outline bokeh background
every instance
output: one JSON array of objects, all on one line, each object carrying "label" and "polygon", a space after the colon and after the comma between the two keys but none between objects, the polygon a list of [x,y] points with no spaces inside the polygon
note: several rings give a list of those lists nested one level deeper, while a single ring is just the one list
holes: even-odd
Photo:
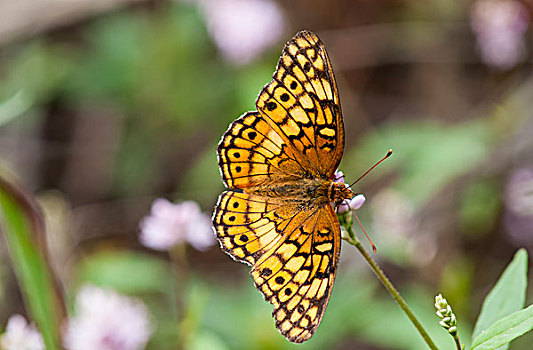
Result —
[{"label": "bokeh background", "polygon": [[[262,86],[269,82],[284,43],[301,29],[315,30],[327,47],[339,85],[346,130],[346,147],[341,169],[352,182],[392,147],[395,154],[356,186],[368,198],[358,215],[378,247],[377,259],[442,348],[454,348],[451,340],[437,324],[432,297],[441,291],[455,309],[463,340],[467,342],[484,297],[519,247],[533,249],[533,84],[531,48],[533,7],[532,0],[425,1],[217,0],[168,1],[164,0],[9,0],[0,2],[0,174],[21,184],[36,195],[46,218],[51,262],[69,299],[84,284],[104,286],[141,299],[148,306],[156,328],[146,349],[174,349],[179,342],[178,315],[187,313],[187,349],[295,349],[275,330],[270,307],[254,287],[246,266],[233,261],[215,245],[201,252],[188,245],[182,252],[182,269],[173,269],[169,254],[144,247],[139,241],[140,223],[158,197],[175,201],[194,200],[208,216],[223,188],[217,167],[215,146],[230,122],[252,108]],[[354,247],[344,244],[336,285],[325,317],[315,336],[301,349],[425,349],[421,339],[373,276]],[[11,313],[26,313],[4,240],[0,240],[0,324],[4,326]],[[533,337],[529,334],[513,342],[510,349],[530,349]]]}]

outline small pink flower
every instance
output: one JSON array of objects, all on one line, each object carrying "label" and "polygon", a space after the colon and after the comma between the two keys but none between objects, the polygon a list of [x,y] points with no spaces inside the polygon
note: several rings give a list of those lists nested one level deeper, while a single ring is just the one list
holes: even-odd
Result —
[{"label": "small pink flower", "polygon": [[9,319],[6,327],[6,331],[0,338],[0,348],[3,350],[44,350],[45,348],[41,334],[38,332],[33,324],[28,324],[25,318],[18,314],[13,314]]},{"label": "small pink flower", "polygon": [[338,182],[345,183],[344,179],[345,177],[343,172],[339,170],[337,170],[334,175],[334,182]]},{"label": "small pink flower", "polygon": [[514,243],[519,246],[526,245],[530,245],[533,240],[533,168],[529,167],[524,167],[515,170],[511,173],[506,183],[504,201],[505,208],[503,220],[507,232]]},{"label": "small pink flower", "polygon": [[533,217],[533,168],[523,167],[512,172],[507,182],[505,194],[505,203],[507,208],[515,214],[521,216],[529,216]]},{"label": "small pink flower", "polygon": [[389,236],[393,240],[408,237],[418,231],[419,225],[415,209],[409,198],[402,193],[393,189],[387,188],[382,190],[374,196],[372,203],[371,209],[373,217],[373,226],[375,231]]},{"label": "small pink flower", "polygon": [[356,210],[360,208],[365,202],[366,200],[365,196],[361,194],[357,194],[356,196],[351,199],[349,205],[352,209]]},{"label": "small pink flower", "polygon": [[475,32],[483,61],[489,65],[502,69],[508,69],[513,67],[525,54],[525,48],[524,35],[527,29],[529,18],[528,12],[526,8],[521,2],[514,0],[481,0],[475,2],[471,10],[471,24],[474,31]]},{"label": "small pink flower", "polygon": [[338,206],[337,212],[342,214],[343,213],[348,212],[350,209],[355,210],[359,209],[364,203],[366,200],[365,196],[361,194],[357,194],[357,195],[352,198],[352,199],[347,202],[349,203],[344,202]]},{"label": "small pink flower", "polygon": [[153,203],[151,209],[151,214],[143,219],[140,224],[140,240],[143,245],[150,248],[158,250],[167,250],[178,244],[188,243],[198,250],[205,250],[212,246],[215,242],[214,235],[209,217],[202,212],[198,204],[193,201],[186,201],[176,204],[164,199],[156,199]]},{"label": "small pink flower", "polygon": [[282,11],[278,4],[271,0],[196,0],[205,15],[209,32],[224,57],[235,64],[245,64],[252,61],[273,45],[278,43],[285,29],[285,23]]},{"label": "small pink flower", "polygon": [[153,327],[146,306],[139,300],[119,294],[113,291],[93,286],[84,286],[78,294],[76,300],[76,317],[69,319],[64,338],[64,346],[66,350],[140,350],[144,348],[153,331]]}]

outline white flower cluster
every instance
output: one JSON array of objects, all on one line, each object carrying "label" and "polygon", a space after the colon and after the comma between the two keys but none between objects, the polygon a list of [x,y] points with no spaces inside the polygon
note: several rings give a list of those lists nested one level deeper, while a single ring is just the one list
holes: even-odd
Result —
[{"label": "white flower cluster", "polygon": [[521,2],[514,0],[481,0],[475,2],[471,10],[471,25],[476,35],[482,58],[487,64],[501,69],[507,69],[511,68],[523,58],[525,54],[525,48],[524,35],[526,32],[529,20],[529,15],[527,9]]},{"label": "white flower cluster", "polygon": [[64,345],[67,350],[142,350],[152,334],[153,329],[147,308],[142,302],[136,299],[119,294],[111,290],[99,288],[94,286],[84,286],[76,297],[76,316],[70,319],[64,335]]},{"label": "white flower cluster", "polygon": [[14,314],[9,319],[7,324],[5,333],[0,337],[0,349],[5,350],[46,350],[40,333],[36,329],[34,325],[28,324],[25,318],[18,314]]},{"label": "white flower cluster", "polygon": [[140,224],[140,240],[143,245],[150,248],[158,250],[167,250],[178,244],[188,243],[196,249],[202,251],[214,245],[215,241],[214,235],[209,217],[202,212],[198,204],[192,201],[186,201],[176,204],[164,199],[156,199],[153,203],[151,209],[151,214],[143,219]]},{"label": "white flower cluster", "polygon": [[[63,335],[63,346],[67,350],[143,350],[153,331],[153,327],[146,306],[139,300],[119,294],[111,290],[90,286],[84,286],[76,297],[76,315],[68,320]],[[45,348],[41,334],[20,315],[12,315],[9,320],[5,332],[0,339],[0,350],[45,350]]]},{"label": "white flower cluster", "polygon": [[234,64],[247,64],[262,54],[265,50],[278,43],[285,29],[285,23],[282,11],[278,4],[271,0],[195,0],[204,14],[209,32],[223,56]]}]

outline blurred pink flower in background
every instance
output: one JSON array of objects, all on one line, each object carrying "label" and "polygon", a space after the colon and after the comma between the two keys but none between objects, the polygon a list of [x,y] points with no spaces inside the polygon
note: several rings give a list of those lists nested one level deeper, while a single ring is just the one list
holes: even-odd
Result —
[{"label": "blurred pink flower in background", "polygon": [[524,36],[528,27],[529,17],[527,9],[521,2],[513,0],[482,0],[475,2],[471,10],[471,25],[476,35],[482,58],[486,64],[502,69],[507,69],[511,68],[523,58],[525,54],[525,47]]},{"label": "blurred pink flower in background", "polygon": [[93,286],[84,286],[78,294],[76,300],[76,316],[70,319],[64,335],[64,345],[66,350],[139,350],[144,348],[152,333],[153,329],[148,311],[145,305],[139,300],[119,294],[114,291]]},{"label": "blurred pink flower in background", "polygon": [[13,314],[9,319],[7,324],[5,333],[1,336],[0,343],[0,348],[3,350],[44,350],[45,348],[41,334],[38,332],[33,324],[29,325],[24,317],[18,314]]},{"label": "blurred pink flower in background", "polygon": [[245,64],[251,62],[272,46],[278,43],[285,31],[285,20],[281,9],[276,2],[269,0],[195,0],[199,5],[206,19],[209,32],[224,57],[235,64]]},{"label": "blurred pink flower in background", "polygon": [[378,193],[373,197],[372,204],[373,226],[375,231],[387,237],[391,240],[399,239],[403,239],[410,236],[418,230],[418,222],[416,218],[415,211],[412,204],[407,196],[400,192],[392,189],[384,189]]},{"label": "blurred pink flower in background", "polygon": [[438,252],[438,244],[434,232],[423,227],[417,210],[410,197],[402,192],[391,188],[381,190],[374,196],[371,205],[373,234],[379,237],[380,247],[384,254],[388,254],[388,258],[394,260],[398,263],[412,263],[420,266],[424,266],[434,259]]},{"label": "blurred pink flower in background", "polygon": [[214,233],[211,225],[211,221],[207,215],[202,213],[201,209],[197,203],[193,201],[186,201],[176,204],[161,198],[155,200],[152,204],[150,215],[143,218],[140,224],[140,240],[143,245],[150,248],[158,250],[167,250],[178,244],[188,243],[196,249],[202,251],[207,249],[215,243]]},{"label": "blurred pink flower in background", "polygon": [[[350,200],[349,200],[347,205],[345,201],[343,203],[338,206],[337,211],[339,213],[344,213],[350,210],[348,209],[350,208],[356,210],[360,208],[364,203],[366,200],[365,196],[361,194],[358,194]],[[345,183],[344,179],[344,175],[343,172],[338,170],[335,174],[334,177],[334,181],[336,182]]]},{"label": "blurred pink flower in background", "polygon": [[503,221],[507,231],[513,241],[518,245],[525,245],[533,242],[533,168],[522,168],[512,172],[507,181],[504,198],[505,210]]}]

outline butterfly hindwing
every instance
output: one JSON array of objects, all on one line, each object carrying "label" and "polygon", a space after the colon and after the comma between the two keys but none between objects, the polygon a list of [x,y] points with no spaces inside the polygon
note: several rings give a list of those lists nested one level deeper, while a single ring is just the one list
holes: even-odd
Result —
[{"label": "butterfly hindwing", "polygon": [[235,259],[252,265],[256,263],[263,255],[275,250],[283,241],[288,232],[309,218],[309,213],[298,211],[299,203],[292,201],[284,201],[276,198],[272,198],[231,191],[226,191],[220,195],[213,218],[213,223],[217,236],[222,248]]},{"label": "butterfly hindwing", "polygon": [[309,218],[296,228],[286,233],[283,242],[263,255],[254,265],[251,272],[257,287],[262,292],[266,299],[274,305],[273,317],[280,332],[293,342],[303,342],[311,337],[320,323],[329,300],[336,273],[340,251],[340,229],[334,210],[328,202],[323,207],[309,208]]}]

